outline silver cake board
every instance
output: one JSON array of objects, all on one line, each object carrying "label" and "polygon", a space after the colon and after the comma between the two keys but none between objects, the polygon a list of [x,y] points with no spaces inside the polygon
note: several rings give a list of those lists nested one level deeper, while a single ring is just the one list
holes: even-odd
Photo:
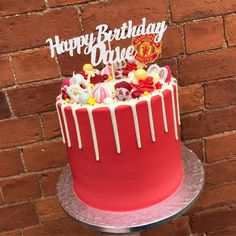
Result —
[{"label": "silver cake board", "polygon": [[125,212],[113,212],[96,209],[85,204],[74,193],[71,174],[69,165],[66,166],[62,172],[57,187],[57,195],[60,203],[63,208],[70,216],[89,227],[101,232],[114,233],[127,233],[140,231],[158,226],[169,222],[177,218],[189,209],[200,195],[204,182],[204,170],[201,162],[193,151],[183,146],[182,147],[183,171],[183,179],[177,190],[170,196],[161,202],[147,208]]}]

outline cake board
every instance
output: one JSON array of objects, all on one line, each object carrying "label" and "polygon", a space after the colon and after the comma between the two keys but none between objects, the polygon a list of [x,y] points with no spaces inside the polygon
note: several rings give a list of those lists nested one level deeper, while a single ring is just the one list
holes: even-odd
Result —
[{"label": "cake board", "polygon": [[204,182],[204,170],[201,162],[193,151],[182,145],[183,175],[183,179],[176,191],[170,196],[161,202],[149,207],[138,210],[136,210],[125,212],[113,212],[96,209],[85,204],[77,197],[73,190],[71,174],[69,164],[65,167],[60,176],[57,186],[57,195],[62,208],[72,217],[90,228],[101,232],[118,234],[121,233],[128,233],[140,231],[152,228],[169,222],[177,218],[189,209],[197,199],[201,192]]}]

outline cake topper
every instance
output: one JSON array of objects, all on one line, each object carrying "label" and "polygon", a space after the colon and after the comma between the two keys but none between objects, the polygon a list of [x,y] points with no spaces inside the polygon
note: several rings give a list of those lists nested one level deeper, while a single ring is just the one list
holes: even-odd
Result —
[{"label": "cake topper", "polygon": [[157,37],[153,34],[149,34],[151,35],[142,35],[132,39],[132,44],[134,47],[136,52],[135,57],[135,59],[144,64],[150,63],[154,61],[158,58],[161,53],[161,46],[162,44],[160,40],[160,42],[156,42],[155,37]]},{"label": "cake topper", "polygon": [[[158,53],[157,51],[160,47],[160,43],[164,33],[167,27],[165,21],[147,24],[146,19],[147,18],[143,18],[141,24],[137,26],[133,25],[133,21],[131,20],[122,24],[121,28],[116,28],[113,30],[109,30],[107,24],[101,24],[96,27],[96,33],[92,33],[83,35],[66,40],[61,40],[57,34],[54,38],[48,38],[45,43],[49,43],[51,55],[52,59],[57,54],[62,54],[66,52],[71,56],[73,56],[75,52],[79,54],[83,53],[87,55],[90,54],[91,56],[91,63],[94,67],[100,64],[108,65],[108,64],[112,65],[115,63],[120,63],[125,60],[131,60],[135,57],[138,57],[140,60],[140,53],[145,56],[145,61],[152,61],[158,57]],[[133,42],[134,45],[131,45],[127,48],[122,48],[122,49],[118,46],[113,49],[112,50],[110,44],[113,40],[120,41],[129,38],[136,38]],[[138,54],[135,50],[135,48],[138,44],[140,37],[142,38],[142,36],[147,39],[150,38],[152,39],[152,47],[146,45],[147,47],[143,49],[138,50]],[[154,46],[154,53],[149,50]],[[108,51],[107,48],[107,43],[108,45]]]}]

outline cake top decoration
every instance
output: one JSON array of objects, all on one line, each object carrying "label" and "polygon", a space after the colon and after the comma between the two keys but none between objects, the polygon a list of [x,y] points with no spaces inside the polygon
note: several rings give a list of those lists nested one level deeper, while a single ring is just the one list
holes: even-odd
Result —
[{"label": "cake top decoration", "polygon": [[[144,56],[145,60],[142,62],[148,63],[158,58],[160,51],[161,40],[165,31],[167,27],[165,21],[147,24],[146,18],[143,18],[141,24],[137,26],[133,24],[132,19],[122,24],[121,28],[116,28],[113,30],[109,30],[108,25],[104,24],[98,25],[95,32],[88,34],[83,35],[66,40],[60,40],[59,36],[56,35],[54,38],[48,38],[45,43],[49,43],[51,55],[52,58],[55,57],[55,53],[60,54],[67,52],[71,56],[73,56],[75,52],[79,54],[83,53],[87,55],[91,54],[91,63],[93,66],[97,66],[102,63],[104,65],[111,65],[115,63],[120,63],[126,60],[131,60],[135,57],[139,60]],[[117,46],[112,50],[110,45],[113,40],[117,41],[126,39],[128,38],[137,38],[133,40],[133,45],[128,46],[128,48],[121,48]],[[135,49],[140,43],[144,46],[139,50]],[[90,67],[85,69],[91,71],[93,70]],[[146,46],[143,42],[144,38],[146,41]],[[140,52],[142,55],[140,58]]]}]

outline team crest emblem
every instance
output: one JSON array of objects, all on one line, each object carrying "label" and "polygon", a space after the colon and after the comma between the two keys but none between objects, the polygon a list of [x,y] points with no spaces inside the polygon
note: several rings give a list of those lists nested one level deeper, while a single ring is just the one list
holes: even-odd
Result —
[{"label": "team crest emblem", "polygon": [[132,44],[134,47],[136,52],[135,59],[142,63],[146,64],[150,63],[154,61],[158,58],[161,53],[162,50],[161,49],[162,42],[155,43],[155,39],[156,35],[152,34],[148,35],[142,35],[132,39]]}]

